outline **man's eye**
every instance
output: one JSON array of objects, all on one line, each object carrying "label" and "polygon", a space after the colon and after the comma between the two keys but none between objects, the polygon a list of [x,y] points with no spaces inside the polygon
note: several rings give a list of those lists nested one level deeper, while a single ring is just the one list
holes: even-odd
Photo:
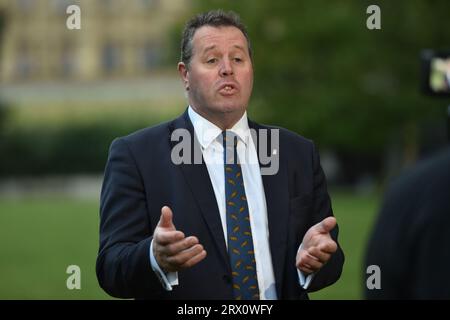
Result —
[{"label": "man's eye", "polygon": [[244,60],[240,59],[242,58],[236,57],[234,59],[235,62],[241,62]]},{"label": "man's eye", "polygon": [[215,58],[210,58],[212,59],[208,59],[207,62],[209,64],[213,64],[218,60]]}]

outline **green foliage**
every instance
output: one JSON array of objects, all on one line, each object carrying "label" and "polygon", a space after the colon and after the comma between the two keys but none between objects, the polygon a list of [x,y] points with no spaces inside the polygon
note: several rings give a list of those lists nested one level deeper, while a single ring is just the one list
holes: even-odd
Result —
[{"label": "green foliage", "polygon": [[0,154],[4,155],[0,159],[0,176],[34,176],[48,174],[96,173],[103,171],[107,159],[109,146],[114,138],[125,135],[144,127],[148,126],[148,123],[141,122],[131,123],[118,120],[114,122],[104,122],[68,125],[60,127],[44,126],[37,126],[26,128],[8,130],[0,135]]},{"label": "green foliage", "polygon": [[3,129],[4,131],[5,124],[6,126],[7,119],[9,112],[9,108],[5,103],[0,100],[0,135]]},{"label": "green foliage", "polygon": [[[312,138],[322,147],[329,147],[350,152],[362,152],[376,154],[384,150],[391,138],[400,135],[405,128],[438,118],[441,114],[440,103],[421,95],[419,87],[420,72],[419,53],[424,48],[443,49],[450,38],[450,29],[447,24],[450,4],[447,0],[393,1],[329,1],[254,0],[238,2],[219,0],[197,1],[196,12],[220,8],[238,12],[248,27],[254,53],[255,84],[250,113],[258,120],[283,126]],[[367,30],[366,25],[366,8],[373,3],[381,7],[381,30]]]},{"label": "green foliage", "polygon": [[59,174],[85,174],[92,173],[97,174],[103,172],[107,159],[109,146],[116,137],[125,136],[137,130],[154,125],[173,118],[183,112],[184,108],[162,105],[158,108],[146,104],[112,105],[92,104],[64,105],[56,104],[44,106],[17,106],[5,108],[3,126],[2,125],[2,107],[0,111],[0,177],[33,176]]}]

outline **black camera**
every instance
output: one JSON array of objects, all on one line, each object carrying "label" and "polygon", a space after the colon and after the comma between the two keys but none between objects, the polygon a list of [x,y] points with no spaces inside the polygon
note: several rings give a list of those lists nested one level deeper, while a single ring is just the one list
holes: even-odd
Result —
[{"label": "black camera", "polygon": [[432,50],[425,50],[421,52],[422,72],[422,90],[428,95],[437,96],[450,97],[450,51],[444,52],[436,52]]}]

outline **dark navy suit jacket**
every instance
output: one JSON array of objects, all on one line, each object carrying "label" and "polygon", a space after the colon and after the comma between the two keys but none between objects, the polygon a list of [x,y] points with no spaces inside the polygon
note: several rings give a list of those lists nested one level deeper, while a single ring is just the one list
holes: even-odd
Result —
[{"label": "dark navy suit jacket", "polygon": [[382,207],[376,222],[367,246],[364,269],[363,273],[368,277],[376,274],[372,273],[366,274],[367,268],[374,265],[379,267],[381,288],[370,289],[365,285],[365,298],[370,299],[399,299],[403,300],[428,299],[450,299],[450,279],[449,275],[450,265],[450,231],[450,147],[447,148],[405,172],[392,183],[385,195]]},{"label": "dark navy suit jacket", "polygon": [[[100,245],[96,268],[99,283],[106,292],[115,297],[145,299],[233,299],[230,267],[219,212],[206,164],[174,164],[171,160],[171,151],[176,142],[171,141],[171,133],[176,129],[187,129],[191,134],[194,148],[200,148],[194,134],[194,130],[187,112],[172,121],[141,130],[128,136],[114,140],[110,148],[101,195],[100,214]],[[306,231],[313,225],[332,214],[330,199],[327,191],[325,177],[319,162],[319,156],[312,142],[292,132],[279,128],[279,169],[276,175],[262,175],[267,208],[271,252],[278,299],[308,299],[307,293],[299,284],[295,261],[298,248]],[[178,273],[179,283],[172,291],[165,291],[150,265],[149,250],[153,232],[160,218],[161,208],[167,204],[173,211],[173,221],[177,229],[188,235],[196,235],[207,252],[207,257],[195,266]],[[317,273],[307,291],[314,291],[334,283],[340,276],[345,258],[340,246],[328,263]],[[249,121],[250,128],[258,130],[271,128]],[[337,242],[338,226],[331,232],[332,236]]]}]

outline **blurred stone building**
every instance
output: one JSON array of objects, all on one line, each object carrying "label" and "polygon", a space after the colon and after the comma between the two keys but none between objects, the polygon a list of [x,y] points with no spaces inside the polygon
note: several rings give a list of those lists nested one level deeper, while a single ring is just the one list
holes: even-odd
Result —
[{"label": "blurred stone building", "polygon": [[[168,0],[0,0],[0,21],[4,21],[3,35],[0,35],[0,83],[5,84],[41,81],[57,81],[66,80],[70,82],[111,79],[119,78],[124,79],[137,78],[150,75],[162,70],[167,60],[171,27],[180,20],[187,11],[190,1]],[[70,14],[66,13],[67,6],[76,4],[81,8],[81,30],[69,30],[66,26],[66,21]]]}]

